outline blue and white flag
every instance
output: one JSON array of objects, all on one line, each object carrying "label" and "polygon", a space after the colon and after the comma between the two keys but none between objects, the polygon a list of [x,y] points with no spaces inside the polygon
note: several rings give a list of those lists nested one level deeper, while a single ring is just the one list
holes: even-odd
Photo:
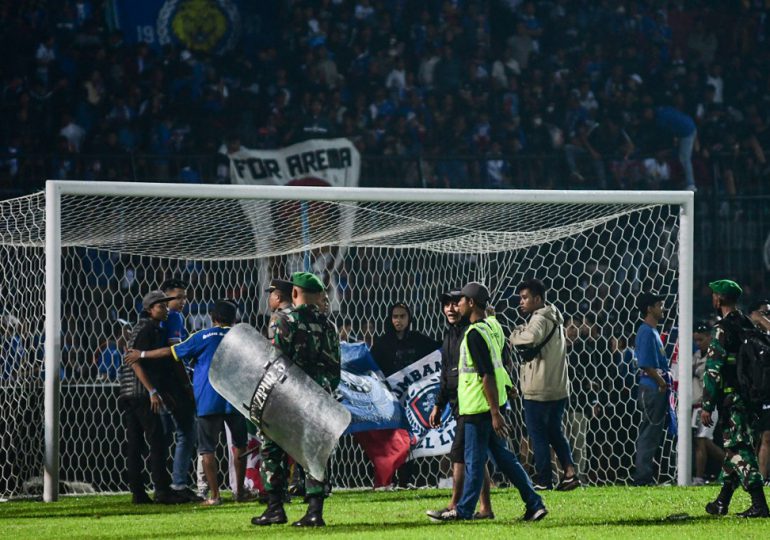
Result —
[{"label": "blue and white flag", "polygon": [[440,389],[441,353],[437,350],[387,378],[388,384],[404,409],[409,429],[413,439],[418,442],[412,448],[411,457],[436,456],[446,454],[450,451],[455,432],[456,421],[447,408],[443,411],[441,428],[433,429],[429,423],[429,416],[434,406]]},{"label": "blue and white flag", "polygon": [[351,412],[352,421],[345,433],[354,433],[373,430],[405,428],[406,424],[403,408],[386,384],[379,368],[372,358],[368,348],[365,343],[340,343],[342,362],[341,379],[338,389],[342,397],[341,402]]}]

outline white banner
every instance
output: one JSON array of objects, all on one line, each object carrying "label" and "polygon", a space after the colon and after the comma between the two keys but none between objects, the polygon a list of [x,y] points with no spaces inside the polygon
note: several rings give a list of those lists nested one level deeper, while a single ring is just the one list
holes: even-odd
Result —
[{"label": "white banner", "polygon": [[318,139],[310,140],[277,150],[251,150],[243,147],[237,152],[229,154],[231,183],[236,184],[261,185],[327,185],[337,187],[355,187],[359,185],[360,163],[360,155],[352,142],[344,138],[335,139]]},{"label": "white banner", "polygon": [[388,383],[394,395],[403,405],[411,434],[417,439],[418,443],[412,449],[411,458],[443,455],[449,453],[455,433],[456,423],[448,408],[443,412],[441,428],[435,429],[430,427],[429,416],[434,406],[440,387],[441,361],[441,353],[437,350],[387,378]]}]

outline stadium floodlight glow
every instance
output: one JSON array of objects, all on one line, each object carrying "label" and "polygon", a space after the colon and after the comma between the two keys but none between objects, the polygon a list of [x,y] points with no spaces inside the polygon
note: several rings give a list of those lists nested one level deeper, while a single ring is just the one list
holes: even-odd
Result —
[{"label": "stadium floodlight glow", "polygon": [[[60,481],[88,481],[99,491],[124,491],[116,383],[94,379],[86,369],[114,321],[136,319],[135,301],[165,277],[178,274],[190,280],[193,298],[187,324],[196,329],[205,323],[205,304],[223,295],[238,298],[243,320],[259,327],[265,322],[266,300],[260,293],[271,279],[310,266],[332,285],[332,317],[338,326],[350,319],[357,337],[368,340],[379,331],[391,302],[405,299],[411,306],[418,330],[438,338],[445,328],[438,304],[439,294],[470,280],[484,281],[493,293],[492,302],[505,327],[519,322],[515,286],[526,277],[540,277],[550,288],[548,296],[565,314],[574,343],[574,359],[593,361],[571,366],[574,399],[567,411],[567,428],[587,483],[630,481],[637,408],[613,358],[612,338],[631,338],[640,322],[633,304],[638,291],[647,287],[666,295],[666,327],[677,326],[681,343],[692,343],[693,195],[689,192],[515,191],[238,186],[49,181],[44,192],[0,203],[3,263],[0,275],[7,314],[21,321],[19,328],[5,328],[25,349],[25,358],[0,383],[0,419],[7,427],[0,454],[0,496],[22,495],[25,483],[44,472],[44,500],[56,500]],[[681,486],[690,483],[691,357],[679,356],[679,433],[675,452],[668,438],[660,461],[660,480],[676,478]],[[366,456],[349,437],[344,437],[331,463],[331,481],[342,487],[372,486]],[[438,458],[418,458],[415,483],[434,486],[446,473]],[[523,421],[518,403],[513,412],[514,445],[521,443]],[[588,403],[603,407],[603,416],[591,417]],[[27,454],[8,465],[7,455],[22,456],[17,446],[24,445]]]}]

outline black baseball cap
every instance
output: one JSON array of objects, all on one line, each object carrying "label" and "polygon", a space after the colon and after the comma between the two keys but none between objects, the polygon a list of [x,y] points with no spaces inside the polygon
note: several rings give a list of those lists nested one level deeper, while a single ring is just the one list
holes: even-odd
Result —
[{"label": "black baseball cap", "polygon": [[460,296],[475,300],[480,305],[485,306],[489,300],[490,294],[486,286],[478,282],[470,282],[464,286],[460,292]]},{"label": "black baseball cap", "polygon": [[454,289],[446,292],[443,292],[440,296],[440,301],[442,305],[452,301],[456,302],[462,295],[460,289]]},{"label": "black baseball cap", "polygon": [[292,282],[280,279],[272,279],[269,286],[264,292],[271,292],[276,289],[286,294],[291,294],[293,286]]},{"label": "black baseball cap", "polygon": [[210,311],[210,315],[217,318],[220,321],[226,323],[231,323],[235,321],[237,316],[237,306],[232,301],[225,299],[221,299],[216,301],[214,305]]},{"label": "black baseball cap", "polygon": [[641,293],[640,293],[637,299],[636,305],[642,316],[646,316],[647,308],[652,306],[659,301],[663,300],[666,296],[651,292],[646,291]]}]

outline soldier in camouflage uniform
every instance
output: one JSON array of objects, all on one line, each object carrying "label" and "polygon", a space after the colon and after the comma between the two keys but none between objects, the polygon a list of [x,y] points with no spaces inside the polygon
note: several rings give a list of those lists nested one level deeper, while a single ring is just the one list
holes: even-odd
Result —
[{"label": "soldier in camouflage uniform", "polygon": [[268,339],[272,340],[278,323],[278,319],[282,319],[287,320],[289,313],[293,310],[292,301],[292,292],[293,286],[292,282],[279,279],[273,279],[265,292],[269,293],[268,302],[268,306],[271,312],[271,315],[268,328]]},{"label": "soldier in camouflage uniform", "polygon": [[[269,286],[265,291],[269,293],[268,300],[268,306],[271,312],[271,315],[268,327],[268,339],[274,340],[275,330],[279,324],[283,326],[288,323],[288,318],[293,309],[292,300],[292,294],[293,286],[292,282],[280,279],[272,279]],[[287,491],[291,496],[305,496],[305,476],[304,471],[299,463],[294,462],[291,478]]]},{"label": "soldier in camouflage uniform", "polygon": [[763,482],[758,470],[749,404],[738,388],[736,358],[741,342],[741,330],[753,328],[751,321],[735,307],[742,290],[738,284],[729,280],[720,280],[708,284],[712,291],[712,302],[722,318],[714,327],[705,365],[703,398],[701,417],[702,423],[709,428],[713,423],[711,415],[715,409],[719,408],[719,418],[726,421],[723,430],[725,457],[723,464],[723,485],[717,499],[706,504],[706,511],[713,515],[727,515],[730,501],[739,484],[751,494],[752,506],[738,515],[742,517],[768,517],[768,508],[763,489]]},{"label": "soldier in camouflage uniform", "polygon": [[[294,307],[285,317],[275,317],[272,342],[287,358],[300,367],[318,384],[330,393],[337,389],[340,379],[340,346],[335,326],[317,309],[324,291],[323,283],[314,275],[303,271],[292,275],[292,298]],[[265,439],[261,450],[262,460],[261,471],[265,488],[270,497],[267,510],[261,515],[252,519],[254,525],[269,525],[287,522],[283,502],[288,473],[288,457],[285,451],[272,441]],[[305,516],[292,524],[296,526],[325,526],[322,515],[325,492],[325,484],[306,474],[305,489],[309,507]]]}]

